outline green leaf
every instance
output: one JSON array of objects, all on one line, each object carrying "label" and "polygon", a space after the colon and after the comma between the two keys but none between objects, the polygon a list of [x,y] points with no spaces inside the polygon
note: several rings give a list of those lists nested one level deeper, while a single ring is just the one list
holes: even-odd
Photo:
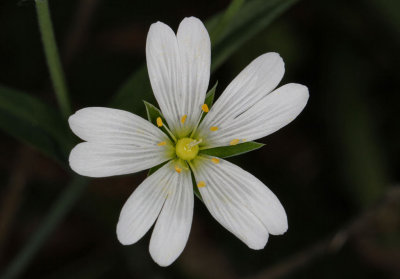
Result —
[{"label": "green leaf", "polygon": [[260,148],[264,146],[266,144],[255,142],[246,142],[240,144],[229,146],[225,146],[213,148],[208,149],[200,150],[199,154],[201,154],[213,156],[221,158],[224,158],[231,157],[246,153]]},{"label": "green leaf", "polygon": [[[274,20],[295,3],[298,0],[255,0],[251,1],[248,1],[243,5],[241,7],[234,17],[230,17],[231,21],[226,26],[225,30],[219,32],[219,37],[213,42],[212,57],[212,71],[214,71],[222,65],[229,57],[249,40],[263,30]],[[218,19],[212,19],[211,24],[212,28],[217,28]],[[208,29],[210,27],[206,25]]]},{"label": "green leaf", "polygon": [[68,154],[74,143],[74,139],[68,127],[67,123],[57,111],[33,97],[25,93],[5,87],[0,85],[0,129],[25,143],[26,143],[56,160],[65,163],[67,162]]},{"label": "green leaf", "polygon": [[[205,24],[211,35],[213,30],[216,30],[218,37],[215,37],[212,46],[212,63],[211,68],[212,72],[219,68],[227,59],[245,43],[264,29],[275,19],[290,7],[290,6],[298,0],[255,0],[251,1],[247,1],[243,4],[237,3],[228,11],[222,15],[215,16],[206,22]],[[148,76],[146,66],[144,65],[133,73],[116,93],[110,104],[111,107],[122,109],[133,112],[137,114],[144,115],[144,109],[140,104],[140,100],[147,100],[148,102],[155,103]],[[218,27],[221,22],[223,22],[223,28]]]}]

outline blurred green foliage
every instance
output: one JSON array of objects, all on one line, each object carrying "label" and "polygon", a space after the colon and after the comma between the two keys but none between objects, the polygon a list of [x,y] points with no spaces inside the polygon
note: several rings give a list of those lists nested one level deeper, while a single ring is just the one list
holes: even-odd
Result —
[{"label": "blurred green foliage", "polygon": [[[280,52],[287,66],[283,82],[300,82],[310,88],[310,102],[299,118],[293,124],[261,141],[267,145],[255,152],[231,159],[255,175],[273,190],[281,200],[289,216],[289,232],[279,237],[272,237],[264,251],[252,251],[215,222],[201,203],[196,203],[192,233],[185,251],[175,264],[164,270],[151,261],[147,248],[149,235],[133,246],[122,247],[115,238],[115,227],[121,205],[146,174],[106,179],[92,180],[88,191],[84,193],[86,179],[75,178],[66,170],[69,151],[77,141],[57,107],[39,33],[34,1],[7,1],[0,2],[0,128],[3,132],[1,142],[0,180],[3,186],[0,191],[2,201],[7,199],[12,188],[11,177],[19,165],[12,163],[18,143],[8,136],[33,147],[51,159],[45,159],[37,155],[31,168],[35,174],[30,176],[19,208],[16,212],[7,237],[0,240],[0,270],[4,271],[12,262],[15,272],[34,278],[233,278],[253,275],[331,234],[366,208],[374,204],[391,184],[399,181],[400,149],[399,110],[400,17],[399,0],[374,1],[369,0],[345,1],[302,1],[292,7],[294,0],[261,0],[235,1],[230,5],[226,0],[197,2],[167,1],[99,1],[91,0],[71,1],[51,0],[50,5],[55,33],[74,109],[89,106],[108,106],[128,110],[145,117],[144,100],[155,104],[144,63],[145,37],[150,23],[160,20],[175,28],[184,16],[196,16],[204,20],[212,38],[212,81],[219,80],[217,96],[243,67],[260,54],[270,51]],[[392,262],[398,262],[399,240],[399,213],[388,211],[374,228],[360,235],[336,253],[319,259],[292,274],[287,278],[396,278],[400,272]],[[65,189],[61,188],[72,178],[72,183]]]}]

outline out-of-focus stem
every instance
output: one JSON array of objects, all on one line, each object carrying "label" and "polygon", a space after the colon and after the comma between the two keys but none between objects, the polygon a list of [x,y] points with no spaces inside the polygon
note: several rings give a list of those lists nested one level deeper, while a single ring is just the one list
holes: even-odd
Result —
[{"label": "out-of-focus stem", "polygon": [[38,18],[39,28],[42,36],[42,40],[45,54],[50,74],[55,92],[58,103],[61,110],[64,116],[67,117],[71,114],[71,108],[69,99],[68,92],[62,68],[56,43],[51,19],[47,0],[36,0],[36,7]]},{"label": "out-of-focus stem", "polygon": [[48,214],[44,219],[43,223],[28,241],[26,245],[19,253],[0,277],[2,279],[10,279],[17,278],[24,270],[33,258],[42,245],[48,238],[63,218],[69,211],[81,195],[82,191],[86,188],[88,181],[87,179],[76,175],[71,182],[66,188],[50,209]]},{"label": "out-of-focus stem", "polygon": [[219,36],[226,28],[235,16],[245,2],[244,0],[232,0],[232,1],[228,7],[222,15],[218,21],[218,23],[214,29],[210,32],[210,36],[211,42],[215,42],[215,41]]}]

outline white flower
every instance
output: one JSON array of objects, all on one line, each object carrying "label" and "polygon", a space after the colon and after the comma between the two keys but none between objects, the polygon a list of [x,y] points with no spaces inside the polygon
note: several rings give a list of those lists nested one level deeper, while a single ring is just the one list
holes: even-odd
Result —
[{"label": "white flower", "polygon": [[[161,266],[170,265],[182,252],[187,242],[192,220],[194,199],[190,169],[193,173],[205,205],[217,221],[252,249],[261,249],[266,245],[269,234],[276,235],[283,234],[288,229],[286,213],[276,196],[258,179],[234,164],[222,159],[199,154],[199,149],[233,145],[246,140],[251,141],[271,134],[289,123],[302,111],[308,100],[308,88],[298,84],[287,84],[274,90],[284,75],[284,64],[278,53],[267,53],[256,58],[232,81],[209,111],[204,102],[210,75],[210,41],[208,33],[200,20],[192,17],[182,20],[176,36],[168,25],[158,22],[151,26],[147,37],[146,54],[148,70],[153,91],[167,123],[158,120],[158,127],[140,117],[125,111],[115,109],[95,107],[79,110],[69,118],[69,124],[74,133],[86,142],[78,144],[70,153],[70,166],[76,172],[84,176],[101,177],[133,173],[153,167],[162,163],[168,162],[142,182],[128,199],[122,209],[117,228],[117,235],[120,242],[125,245],[136,243],[149,229],[156,222],[150,241],[150,255]],[[161,130],[161,126],[169,129],[169,136]],[[200,119],[205,113],[205,117],[199,126]]]}]

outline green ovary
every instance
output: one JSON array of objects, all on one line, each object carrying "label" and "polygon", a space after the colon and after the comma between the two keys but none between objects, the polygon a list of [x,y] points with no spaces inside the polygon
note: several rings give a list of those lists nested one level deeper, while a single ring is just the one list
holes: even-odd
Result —
[{"label": "green ovary", "polygon": [[199,148],[198,144],[199,142],[191,138],[182,138],[177,141],[175,149],[176,149],[176,155],[181,159],[188,161],[192,160],[197,156],[199,149]]}]

